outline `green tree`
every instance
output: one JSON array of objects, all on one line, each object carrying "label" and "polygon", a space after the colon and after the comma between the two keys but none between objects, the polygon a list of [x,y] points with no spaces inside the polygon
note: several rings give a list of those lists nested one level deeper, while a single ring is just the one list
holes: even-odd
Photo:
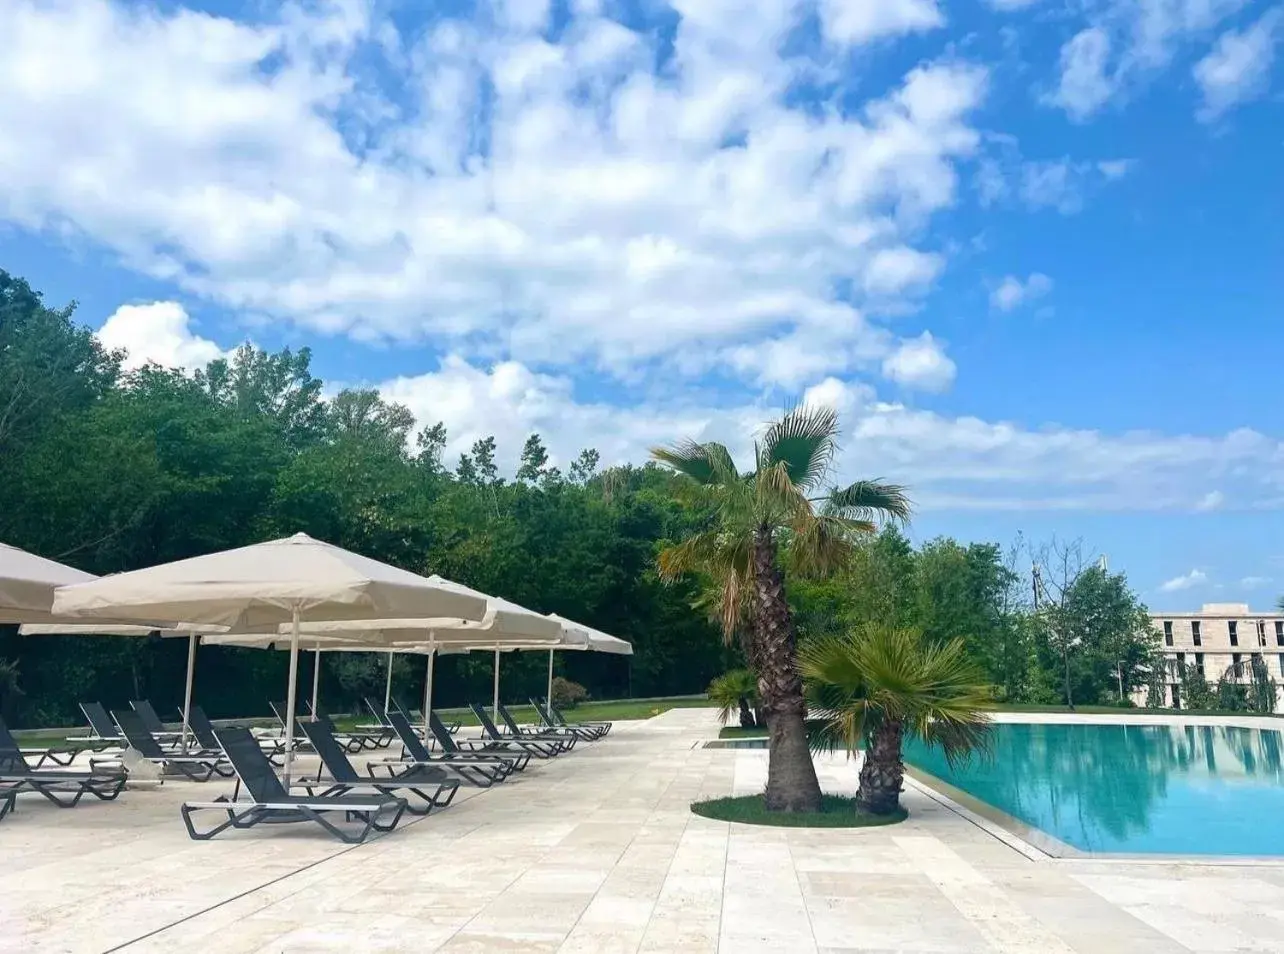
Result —
[{"label": "green tree", "polygon": [[820,749],[864,749],[857,796],[858,806],[876,815],[898,812],[904,772],[903,745],[907,735],[941,747],[950,763],[986,746],[990,721],[987,712],[992,706],[990,686],[961,639],[929,639],[919,630],[871,623],[849,635],[823,637],[803,643],[799,656],[813,722],[812,743]]},{"label": "green tree", "polygon": [[577,458],[571,465],[569,474],[571,482],[581,485],[587,484],[596,474],[600,460],[600,456],[597,450],[592,448],[583,449]]},{"label": "green tree", "polygon": [[[1210,710],[1216,708],[1216,694],[1209,685],[1202,669],[1196,666],[1179,664],[1178,671],[1181,699],[1183,706],[1188,709],[1197,710]],[[1161,662],[1154,666],[1155,671],[1163,675],[1166,669]]]},{"label": "green tree", "polygon": [[866,480],[820,494],[836,450],[837,416],[833,410],[798,407],[768,427],[757,446],[753,471],[740,474],[723,444],[686,441],[653,451],[653,456],[685,477],[693,504],[709,516],[707,527],[660,553],[661,576],[672,579],[694,569],[701,569],[727,551],[747,554],[752,570],[753,642],[761,696],[769,727],[769,762],[765,804],[770,811],[818,811],[821,794],[804,727],[802,683],[797,668],[797,632],[785,589],[786,568],[803,576],[833,573],[851,557],[856,536],[874,532],[878,518],[908,519],[910,505],[901,486]]},{"label": "green tree", "polygon": [[1160,651],[1160,639],[1146,610],[1121,573],[1109,573],[1102,564],[1083,560],[1079,543],[1066,546],[1052,545],[1053,558],[1044,563],[1045,570],[1040,575],[1042,599],[1036,615],[1041,638],[1038,649],[1040,664],[1048,671],[1058,673],[1064,702],[1073,708],[1075,702],[1100,703],[1126,700],[1134,687],[1142,685]]},{"label": "green tree", "polygon": [[516,474],[516,479],[520,482],[531,484],[537,483],[545,475],[548,465],[548,454],[538,434],[531,434],[526,440],[521,451],[520,464]]},{"label": "green tree", "polygon": [[431,427],[423,428],[416,436],[416,451],[415,460],[418,466],[426,472],[435,476],[445,473],[443,460],[447,437],[447,430],[443,422],[439,422]]}]

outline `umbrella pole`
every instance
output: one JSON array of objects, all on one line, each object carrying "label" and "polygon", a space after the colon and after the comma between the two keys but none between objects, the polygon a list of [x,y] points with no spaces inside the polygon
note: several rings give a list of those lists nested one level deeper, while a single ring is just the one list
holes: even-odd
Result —
[{"label": "umbrella pole", "polygon": [[393,652],[389,650],[387,665],[384,712],[387,713],[390,708],[391,702],[392,673],[393,667]]},{"label": "umbrella pole", "polygon": [[316,721],[318,717],[319,691],[319,680],[321,661],[321,656],[319,644],[314,652],[313,680],[311,701],[312,721]]},{"label": "umbrella pole", "polygon": [[195,657],[199,636],[193,631],[189,636],[189,644],[183,714],[183,730],[181,750],[185,755],[188,750],[191,705],[193,690]]},{"label": "umbrella pole", "polygon": [[500,687],[500,650],[497,645],[495,650],[494,661],[493,707],[492,712],[492,718],[496,720],[499,718],[498,711]]},{"label": "umbrella pole", "polygon": [[300,631],[300,611],[297,602],[292,608],[292,627],[287,700],[285,752],[282,776],[284,785],[287,791],[290,787],[294,748],[295,719],[294,715],[297,702],[297,678]]},{"label": "umbrella pole", "polygon": [[552,691],[554,672],[554,652],[551,648],[549,651],[548,672],[546,703],[547,706],[551,707]]},{"label": "umbrella pole", "polygon": [[424,736],[425,740],[429,739],[430,722],[433,700],[433,685],[434,679],[435,645],[429,651],[426,667],[425,692],[423,707],[424,721]]}]

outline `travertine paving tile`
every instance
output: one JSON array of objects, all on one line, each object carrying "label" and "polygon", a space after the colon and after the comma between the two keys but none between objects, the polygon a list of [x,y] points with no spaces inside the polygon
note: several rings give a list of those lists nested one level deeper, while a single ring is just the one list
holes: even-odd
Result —
[{"label": "travertine paving tile", "polygon": [[[239,954],[304,954],[333,951],[564,952],[570,954],[750,954],[756,951],[1095,954],[1167,954],[1284,950],[1284,868],[1033,861],[919,792],[906,790],[910,821],[887,828],[825,831],[734,826],[691,815],[693,799],[760,789],[766,777],[765,751],[701,749],[716,728],[708,710],[674,710],[646,723],[620,724],[606,740],[533,767],[514,781],[487,791],[463,789],[455,805],[354,849],[305,828],[258,830],[200,844],[188,840],[177,815],[179,802],[228,792],[231,785],[178,783],[127,791],[118,802],[62,811],[27,797],[0,827],[0,953],[168,954],[187,950]],[[857,766],[838,754],[817,760],[823,784],[831,791],[854,791]]]}]

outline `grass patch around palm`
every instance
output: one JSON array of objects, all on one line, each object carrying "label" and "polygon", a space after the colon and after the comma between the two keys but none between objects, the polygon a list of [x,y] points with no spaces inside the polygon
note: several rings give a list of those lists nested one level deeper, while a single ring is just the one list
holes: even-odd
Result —
[{"label": "grass patch around palm", "polygon": [[903,808],[890,815],[873,815],[858,808],[854,797],[822,795],[822,810],[816,813],[788,813],[767,811],[762,795],[719,798],[693,803],[690,810],[703,817],[742,824],[781,827],[837,828],[875,827],[898,823],[906,819],[907,813]]},{"label": "grass patch around palm", "polygon": [[765,727],[752,727],[746,728],[738,726],[726,726],[720,729],[719,734],[720,739],[764,738],[768,735]]}]

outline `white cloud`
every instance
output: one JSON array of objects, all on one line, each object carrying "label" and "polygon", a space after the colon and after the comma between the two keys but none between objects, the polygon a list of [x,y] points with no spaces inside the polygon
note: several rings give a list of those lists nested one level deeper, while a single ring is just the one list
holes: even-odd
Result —
[{"label": "white cloud", "polygon": [[1023,304],[1033,301],[1044,296],[1051,290],[1053,283],[1048,276],[1037,272],[1032,274],[1023,282],[1018,277],[1010,275],[1005,277],[998,286],[991,291],[990,298],[991,306],[1001,311],[1011,311]]},{"label": "white cloud", "polygon": [[[1213,482],[1236,485],[1234,499],[1244,506],[1281,506],[1284,445],[1255,432],[1243,429],[1218,436],[1117,434],[1053,427],[1026,429],[1015,424],[944,415],[881,400],[868,384],[831,376],[804,390],[803,401],[832,405],[840,411],[843,434],[835,474],[841,478],[879,476],[907,483],[919,509],[946,508],[1031,510],[1188,511],[1197,487]],[[496,434],[504,462],[512,465],[528,432],[540,431],[559,462],[571,459],[583,446],[596,446],[607,463],[644,461],[649,446],[686,436],[724,441],[744,458],[750,451],[753,432],[780,413],[780,401],[766,397],[740,403],[720,403],[686,390],[616,406],[577,399],[574,381],[568,376],[536,373],[518,362],[504,362],[486,369],[455,355],[436,372],[383,383],[384,396],[410,405],[423,425],[445,420],[451,435],[450,453],[466,450],[477,437]]]},{"label": "white cloud", "polygon": [[1039,0],[985,0],[986,5],[996,10],[1004,12],[1010,12],[1025,9],[1041,1]]},{"label": "white cloud", "polygon": [[926,331],[917,338],[904,341],[883,363],[883,376],[903,386],[936,392],[947,390],[952,384],[956,376],[956,364],[946,355],[942,345]]},{"label": "white cloud", "polygon": [[[1108,103],[1124,101],[1134,97],[1167,68],[1181,53],[1202,42],[1220,23],[1249,4],[1251,0],[1096,0],[1090,3],[1072,4],[1067,12],[1086,14],[1086,24],[1061,47],[1056,87],[1040,97],[1044,103],[1062,108],[1076,121],[1086,121]],[[1245,50],[1232,54],[1244,59]]]},{"label": "white cloud", "polygon": [[876,39],[939,28],[945,24],[945,19],[935,0],[820,0],[819,11],[822,30],[826,38],[833,42],[848,45],[860,44]]},{"label": "white cloud", "polygon": [[880,250],[872,256],[864,273],[864,287],[871,295],[892,296],[923,288],[931,284],[939,274],[944,265],[944,258],[938,254],[921,252],[905,245]]},{"label": "white cloud", "polygon": [[1170,579],[1160,584],[1159,590],[1166,593],[1183,591],[1207,583],[1207,575],[1199,569],[1192,569],[1190,572]]},{"label": "white cloud", "polygon": [[1263,576],[1245,576],[1239,582],[1240,589],[1251,590],[1260,588],[1273,582],[1272,578]]},{"label": "white cloud", "polygon": [[[783,49],[803,10],[795,0],[671,0],[680,17],[663,76],[654,71],[663,3],[646,5],[658,19],[629,29],[585,3],[553,43],[543,38],[547,2],[480,3],[481,14],[435,16],[422,30],[401,32],[357,0],[284,4],[278,18],[249,22],[100,0],[11,0],[0,5],[0,29],[9,50],[0,67],[0,219],[30,230],[73,234],[100,243],[131,267],[225,306],[364,340],[435,341],[475,358],[513,357],[546,367],[593,366],[627,381],[648,361],[683,368],[693,352],[720,354],[778,339],[856,359],[870,352],[876,369],[895,341],[865,321],[846,323],[851,338],[837,341],[828,321],[836,309],[861,310],[866,297],[912,294],[929,284],[941,268],[940,254],[917,247],[933,214],[955,203],[958,162],[973,155],[979,139],[970,117],[986,96],[987,71],[956,59],[926,63],[858,100],[823,87],[823,113],[799,105],[794,92],[828,69],[828,53],[811,59]],[[934,2],[904,0],[830,7],[830,34],[851,40],[925,28],[941,17]],[[111,137],[83,137],[87,128],[111,128]]]},{"label": "white cloud", "polygon": [[1195,507],[1196,510],[1206,512],[1221,509],[1225,502],[1225,494],[1219,490],[1213,490],[1202,496]]},{"label": "white cloud", "polygon": [[1136,166],[1136,160],[1132,159],[1116,159],[1096,162],[1097,169],[1107,181],[1113,181],[1123,178]]},{"label": "white cloud", "polygon": [[1228,31],[1219,38],[1211,51],[1194,66],[1193,75],[1202,90],[1202,104],[1197,114],[1202,121],[1214,121],[1231,108],[1260,94],[1268,84],[1281,22],[1281,7],[1267,12],[1243,31]]},{"label": "white cloud", "polygon": [[173,301],[158,301],[144,304],[121,306],[108,318],[97,332],[98,340],[108,349],[123,349],[128,353],[122,366],[132,370],[151,362],[164,366],[191,369],[201,368],[226,353],[219,345],[194,333],[191,328],[191,320],[183,305]]},{"label": "white cloud", "polygon": [[1203,35],[1223,20],[1246,6],[1252,0],[1123,0],[1115,5],[1116,15],[1128,19],[1131,46],[1130,55],[1139,68],[1158,68],[1168,64],[1180,44]]},{"label": "white cloud", "polygon": [[1116,81],[1107,74],[1111,47],[1110,36],[1104,28],[1090,27],[1078,33],[1063,45],[1060,54],[1060,78],[1056,90],[1043,98],[1046,102],[1062,107],[1073,119],[1084,120],[1094,113],[1111,98],[1117,89]]}]

